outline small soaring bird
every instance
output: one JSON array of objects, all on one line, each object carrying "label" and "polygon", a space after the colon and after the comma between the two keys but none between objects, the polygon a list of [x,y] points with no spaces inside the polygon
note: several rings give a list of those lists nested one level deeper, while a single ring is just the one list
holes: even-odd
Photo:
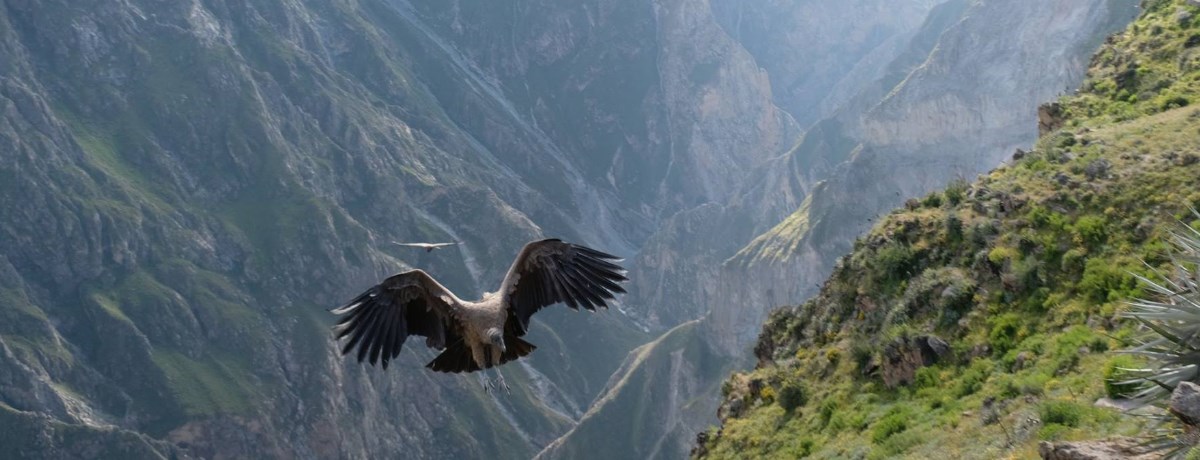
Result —
[{"label": "small soaring bird", "polygon": [[407,243],[393,242],[393,244],[408,247],[423,249],[427,252],[431,252],[436,249],[440,249],[446,247],[453,246],[459,244],[459,242],[443,243]]},{"label": "small soaring bird", "polygon": [[[526,244],[506,274],[499,290],[473,302],[461,299],[444,287],[422,270],[412,270],[389,277],[331,313],[342,315],[334,329],[335,341],[348,338],[342,348],[343,356],[356,348],[358,362],[381,363],[384,369],[396,358],[409,334],[424,336],[428,347],[443,351],[425,366],[433,371],[454,373],[479,371],[501,365],[531,353],[537,347],[519,338],[527,333],[531,316],[546,306],[562,303],[575,310],[581,307],[594,312],[598,306],[608,308],[607,301],[624,292],[621,284],[627,280],[619,258],[593,249],[555,239],[547,239]],[[484,380],[485,390],[497,386],[509,390],[502,376],[497,370],[495,382]]]}]

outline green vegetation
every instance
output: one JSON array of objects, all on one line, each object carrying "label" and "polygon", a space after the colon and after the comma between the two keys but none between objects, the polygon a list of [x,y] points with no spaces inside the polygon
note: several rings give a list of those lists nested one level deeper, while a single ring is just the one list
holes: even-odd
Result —
[{"label": "green vegetation", "polygon": [[[1137,387],[1128,383],[1128,370],[1141,364],[1136,357],[1105,353],[1122,347],[1133,334],[1137,322],[1121,319],[1129,301],[1147,294],[1138,279],[1170,264],[1169,233],[1178,220],[1194,221],[1189,208],[1200,207],[1200,109],[1190,106],[1200,99],[1200,41],[1200,20],[1179,17],[1200,17],[1200,10],[1179,0],[1149,1],[1141,19],[1099,51],[1080,94],[1060,100],[1065,128],[1041,138],[1032,153],[969,184],[957,182],[886,216],[842,258],[818,296],[804,304],[773,312],[755,349],[762,365],[752,372],[734,375],[726,385],[727,417],[699,451],[711,458],[849,458],[970,458],[1035,457],[1038,440],[1089,439],[1113,434],[1136,435],[1144,431],[1143,420],[1092,405],[1098,398],[1126,396]],[[947,349],[933,356],[913,345],[929,336],[945,342]],[[779,395],[795,384],[807,389],[802,403]],[[832,361],[830,354],[852,357]]]},{"label": "green vegetation", "polygon": [[807,400],[807,390],[803,381],[793,379],[783,383],[779,391],[778,397],[779,403],[785,410],[790,412],[804,405]]},{"label": "green vegetation", "polygon": [[235,365],[239,360],[234,357],[196,359],[190,358],[180,353],[163,351],[155,353],[153,357],[155,364],[165,372],[173,390],[189,416],[212,415],[222,413],[245,415],[251,414],[253,402],[258,400],[258,394],[249,390],[256,379],[250,369]]},{"label": "green vegetation", "polygon": [[[769,231],[759,236],[734,256],[730,260],[749,260],[749,264],[758,263],[764,259],[771,260],[785,260],[792,254],[796,252],[802,243],[803,235],[807,234],[814,224],[810,219],[810,211],[814,194],[810,194],[801,205],[799,209]],[[814,189],[819,189],[825,186],[820,182]]]},{"label": "green vegetation", "polygon": [[1140,385],[1128,382],[1135,377],[1135,373],[1130,370],[1139,369],[1141,363],[1130,355],[1117,355],[1105,365],[1103,375],[1106,395],[1111,398],[1131,397],[1140,387]]},{"label": "green vegetation", "polygon": [[[1131,346],[1121,351],[1105,370],[1105,380],[1109,393],[1126,395],[1143,404],[1163,403],[1181,383],[1200,381],[1197,368],[1200,364],[1200,342],[1197,338],[1200,331],[1200,283],[1200,272],[1196,271],[1200,256],[1200,230],[1194,229],[1194,221],[1192,226],[1182,226],[1172,235],[1176,250],[1172,254],[1172,270],[1168,272],[1156,272],[1154,277],[1138,277],[1151,293],[1150,297],[1133,301],[1129,310],[1122,313],[1123,317],[1132,318],[1145,327],[1140,330],[1142,337],[1130,341]],[[1165,416],[1166,422],[1177,427],[1156,430],[1147,437],[1164,458],[1192,458],[1199,452],[1194,437],[1179,435],[1189,430],[1176,419]]]}]

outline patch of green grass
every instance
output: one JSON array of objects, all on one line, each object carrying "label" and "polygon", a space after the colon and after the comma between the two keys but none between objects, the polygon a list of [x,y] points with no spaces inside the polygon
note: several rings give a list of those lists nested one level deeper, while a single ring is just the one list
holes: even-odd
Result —
[{"label": "patch of green grass", "polygon": [[1111,398],[1119,398],[1131,396],[1141,387],[1136,383],[1121,383],[1132,379],[1138,374],[1130,371],[1141,368],[1142,364],[1132,356],[1123,354],[1119,354],[1112,357],[1105,365],[1102,376],[1103,376],[1106,395]]},{"label": "patch of green grass", "polygon": [[133,321],[122,311],[115,301],[110,298],[103,295],[95,294],[91,297],[104,311],[115,318],[128,324],[133,325]]},{"label": "patch of green grass", "polygon": [[191,358],[179,352],[160,350],[155,350],[152,355],[153,361],[166,374],[170,388],[189,416],[202,416],[220,414],[249,415],[254,412],[263,395],[256,390],[257,379],[250,369],[238,364],[240,359],[210,357],[200,358]]},{"label": "patch of green grass", "polygon": [[812,226],[811,217],[812,194],[810,194],[798,209],[769,231],[756,238],[730,260],[746,260],[752,265],[761,261],[768,260],[778,261],[783,260],[795,253],[802,242],[802,235],[806,235]]},{"label": "patch of green grass", "polygon": [[307,192],[285,186],[274,188],[264,184],[258,184],[256,189],[243,193],[242,198],[227,204],[218,211],[230,229],[246,237],[250,247],[256,248],[252,259],[263,265],[268,265],[272,257],[282,251],[286,244],[302,241],[300,233],[305,225],[315,217],[328,214],[328,207],[317,198]]},{"label": "patch of green grass", "polygon": [[8,288],[0,288],[0,312],[7,313],[11,312],[29,316],[36,319],[44,321],[48,320],[46,314],[29,299],[23,290]]},{"label": "patch of green grass", "polygon": [[905,431],[912,416],[911,412],[902,406],[894,406],[881,418],[872,425],[871,440],[877,444],[884,442],[893,435]]},{"label": "patch of green grass", "polygon": [[1051,400],[1042,403],[1039,407],[1040,418],[1043,424],[1050,425],[1056,424],[1070,427],[1074,427],[1078,426],[1084,416],[1084,407],[1079,404],[1072,401]]}]

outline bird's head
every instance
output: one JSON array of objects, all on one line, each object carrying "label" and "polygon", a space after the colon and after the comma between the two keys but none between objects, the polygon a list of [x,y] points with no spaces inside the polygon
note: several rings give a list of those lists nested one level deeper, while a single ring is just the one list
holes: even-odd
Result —
[{"label": "bird's head", "polygon": [[491,328],[486,331],[487,337],[490,343],[495,346],[501,349],[502,353],[506,351],[503,334],[499,328]]}]

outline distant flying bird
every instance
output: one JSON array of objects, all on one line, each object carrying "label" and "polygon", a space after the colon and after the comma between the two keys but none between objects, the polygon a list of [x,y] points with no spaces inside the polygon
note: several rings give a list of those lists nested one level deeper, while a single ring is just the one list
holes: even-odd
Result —
[{"label": "distant flying bird", "polygon": [[[560,302],[575,310],[581,306],[590,311],[603,307],[618,293],[626,292],[620,284],[628,280],[618,257],[589,248],[552,238],[526,244],[506,274],[498,292],[484,294],[483,298],[474,302],[461,299],[440,284],[425,272],[417,269],[391,276],[331,313],[342,315],[334,329],[335,341],[348,338],[341,351],[344,356],[356,348],[358,362],[381,363],[384,369],[396,358],[409,334],[426,337],[426,346],[443,351],[425,367],[435,371],[453,373],[479,371],[501,365],[531,353],[537,347],[519,338],[527,333],[531,316],[543,308]],[[501,374],[497,371],[495,384],[484,379],[485,390],[498,386],[509,390]]]},{"label": "distant flying bird", "polygon": [[433,250],[460,244],[459,242],[441,243],[406,243],[394,242],[392,243],[401,246],[410,247],[424,249],[428,252],[432,252]]}]

